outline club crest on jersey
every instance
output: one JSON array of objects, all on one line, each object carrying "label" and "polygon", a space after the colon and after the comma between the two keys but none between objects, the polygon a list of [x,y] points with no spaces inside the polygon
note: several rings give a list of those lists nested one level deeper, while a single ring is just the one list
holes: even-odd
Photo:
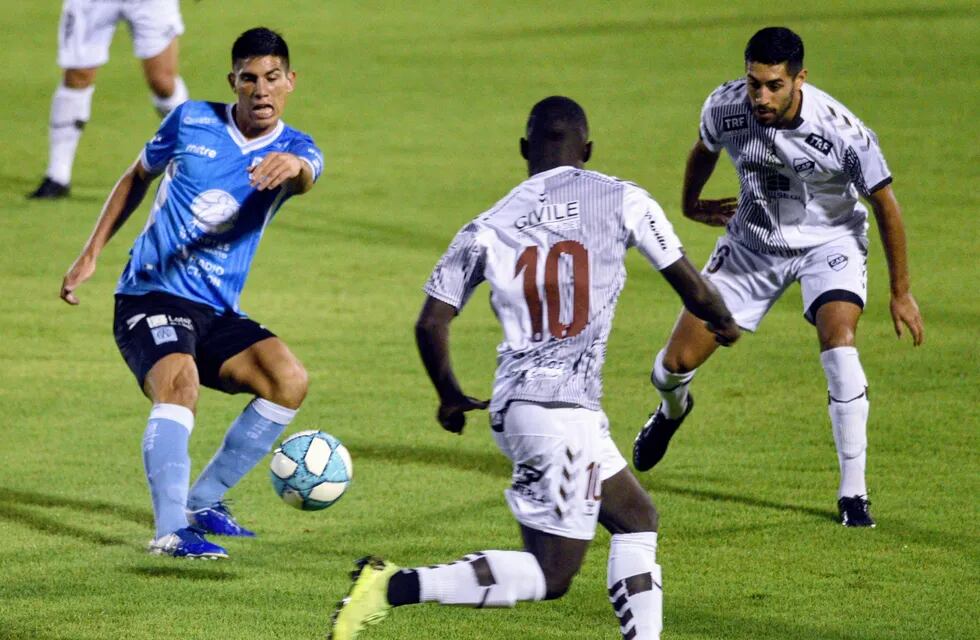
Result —
[{"label": "club crest on jersey", "polygon": [[840,271],[846,267],[848,262],[848,257],[842,254],[833,254],[826,259],[829,267],[836,271]]},{"label": "club crest on jersey", "polygon": [[729,132],[744,129],[746,129],[748,125],[748,120],[745,114],[729,116],[722,117],[722,126],[723,132]]},{"label": "club crest on jersey", "polygon": [[815,163],[808,158],[801,158],[803,157],[793,159],[793,166],[798,175],[802,177],[806,177],[812,174],[815,168]]},{"label": "club crest on jersey", "polygon": [[194,217],[193,224],[206,233],[213,234],[219,234],[228,231],[234,224],[238,216],[240,205],[231,194],[219,189],[210,189],[198,195],[191,204],[191,210]]},{"label": "club crest on jersey", "polygon": [[830,141],[816,134],[810,133],[805,139],[805,143],[825,155],[829,154],[833,146]]}]

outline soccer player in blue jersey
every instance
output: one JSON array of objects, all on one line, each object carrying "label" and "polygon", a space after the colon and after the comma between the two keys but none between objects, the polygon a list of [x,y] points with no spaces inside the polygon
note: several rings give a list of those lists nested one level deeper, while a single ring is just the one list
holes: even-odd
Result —
[{"label": "soccer player in blue jersey", "polygon": [[[234,520],[222,497],[265,456],[297,411],[307,392],[307,375],[301,363],[277,336],[239,311],[239,297],[264,228],[288,198],[311,190],[322,169],[322,154],[309,136],[284,124],[281,119],[288,95],[294,90],[296,75],[290,67],[288,45],[279,34],[261,27],[244,32],[233,44],[229,82],[237,97],[235,104],[188,101],[172,112],[110,193],[88,242],[63,279],[60,296],[71,305],[79,304],[74,290],[93,275],[101,250],[141,202],[152,181],[163,173],[145,228],[136,240],[116,289],[114,332],[117,345],[152,406],[143,441],[143,458],[154,509],[156,533],[148,548],[151,553],[181,557],[227,558],[226,550],[204,538],[203,534],[254,536]],[[188,443],[201,384],[228,393],[246,392],[256,396],[231,426],[218,451],[190,489]]]}]

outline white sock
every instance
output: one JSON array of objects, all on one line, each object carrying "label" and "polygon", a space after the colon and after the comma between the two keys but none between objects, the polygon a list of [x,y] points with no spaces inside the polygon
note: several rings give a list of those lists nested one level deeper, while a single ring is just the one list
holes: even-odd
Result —
[{"label": "white sock", "polygon": [[473,606],[477,608],[490,607],[512,607],[519,601],[537,601],[544,598],[546,590],[544,575],[535,557],[528,552],[491,550],[467,555],[463,559],[447,564],[416,569],[419,579],[421,602],[437,602],[444,604]]},{"label": "white sock", "polygon": [[662,601],[663,597],[661,569],[656,560],[657,532],[643,532],[628,534],[616,534],[611,537],[607,579],[609,598],[620,624],[620,630],[625,640],[659,640],[662,627]]},{"label": "white sock", "polygon": [[828,381],[829,399],[829,410],[839,461],[841,476],[838,497],[867,496],[865,475],[869,402],[867,392],[867,381],[855,347],[839,347],[822,352],[820,358]]},{"label": "white sock", "polygon": [[680,417],[687,408],[689,384],[696,373],[696,369],[686,373],[673,373],[667,370],[663,364],[665,349],[662,349],[656,356],[651,375],[651,382],[658,391],[662,399],[660,410],[666,417],[672,419]]},{"label": "white sock", "polygon": [[154,106],[162,119],[179,105],[188,100],[189,96],[188,90],[181,76],[177,75],[175,79],[175,84],[173,93],[167,97],[160,97],[151,93]]},{"label": "white sock", "polygon": [[74,89],[59,85],[52,99],[49,126],[49,161],[46,176],[61,184],[68,185],[71,180],[73,162],[82,131],[91,114],[91,103],[94,85],[83,89]]}]

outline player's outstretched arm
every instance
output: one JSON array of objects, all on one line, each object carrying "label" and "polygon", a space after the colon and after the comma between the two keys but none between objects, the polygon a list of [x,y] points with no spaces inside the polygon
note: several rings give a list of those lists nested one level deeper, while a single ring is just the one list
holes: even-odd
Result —
[{"label": "player's outstretched arm", "polygon": [[924,326],[917,303],[910,292],[910,281],[907,256],[907,241],[900,207],[889,184],[873,192],[868,198],[873,209],[887,260],[891,292],[890,309],[896,334],[900,338],[903,333],[903,325],[909,327],[915,347],[923,343],[924,337]]},{"label": "player's outstretched arm", "polygon": [[310,190],[313,186],[315,179],[312,167],[295,154],[282,152],[283,153],[271,153],[265,156],[260,163],[248,169],[250,176],[251,185],[258,190],[271,190],[287,184],[290,191],[295,194],[302,194]]},{"label": "player's outstretched arm", "polygon": [[681,298],[686,308],[694,315],[704,321],[707,329],[715,334],[716,341],[722,346],[729,346],[738,340],[741,332],[716,288],[698,272],[686,257],[683,256],[660,272]]},{"label": "player's outstretched arm", "polygon": [[59,296],[69,304],[78,305],[79,301],[73,291],[94,274],[98,257],[105,246],[143,200],[148,188],[155,176],[147,171],[138,159],[121,177],[108,197],[92,232],[79,255],[64,276]]},{"label": "player's outstretched arm", "polygon": [[685,170],[682,197],[682,210],[685,216],[693,220],[712,226],[724,226],[735,213],[737,205],[737,198],[726,198],[714,200],[701,200],[700,196],[705,185],[712,174],[718,160],[719,154],[708,149],[701,140],[698,140],[689,154]]},{"label": "player's outstretched arm", "polygon": [[476,409],[486,409],[489,401],[480,401],[463,393],[453,371],[449,353],[449,325],[457,313],[457,308],[429,295],[425,302],[415,326],[416,341],[422,361],[440,399],[440,405],[437,415],[437,419],[444,429],[460,435],[465,425],[465,412]]}]

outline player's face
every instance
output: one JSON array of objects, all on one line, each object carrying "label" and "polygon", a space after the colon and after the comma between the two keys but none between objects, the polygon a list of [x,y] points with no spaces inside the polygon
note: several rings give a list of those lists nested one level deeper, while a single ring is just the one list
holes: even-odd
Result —
[{"label": "player's face", "polygon": [[295,72],[291,71],[279,56],[261,56],[238,61],[228,79],[237,96],[236,119],[245,136],[252,137],[262,135],[275,127],[282,115],[288,94],[293,91],[295,82]]},{"label": "player's face", "polygon": [[747,86],[754,117],[763,125],[776,126],[787,123],[796,113],[800,98],[799,91],[806,76],[806,69],[802,70],[795,77],[790,74],[785,63],[770,65],[750,61],[746,69]]}]

